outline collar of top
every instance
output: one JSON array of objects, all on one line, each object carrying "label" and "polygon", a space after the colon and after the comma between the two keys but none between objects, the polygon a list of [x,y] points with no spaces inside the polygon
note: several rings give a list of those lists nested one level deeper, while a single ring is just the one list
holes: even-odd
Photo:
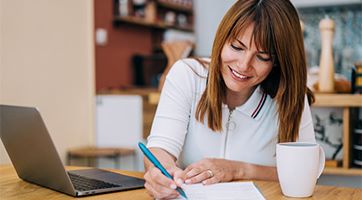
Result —
[{"label": "collar of top", "polygon": [[[253,93],[246,102],[242,105],[235,108],[235,110],[241,112],[246,115],[256,120],[260,119],[264,112],[262,111],[266,110],[262,108],[264,108],[266,103],[267,103],[268,98],[270,98],[267,94],[263,92],[260,86],[258,86],[254,91]],[[227,108],[227,106],[226,104],[222,105]]]}]

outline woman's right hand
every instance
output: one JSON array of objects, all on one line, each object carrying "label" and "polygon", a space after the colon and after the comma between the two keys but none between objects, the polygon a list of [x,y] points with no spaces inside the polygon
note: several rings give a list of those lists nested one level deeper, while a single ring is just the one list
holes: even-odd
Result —
[{"label": "woman's right hand", "polygon": [[146,182],[145,183],[145,187],[150,195],[157,199],[171,199],[176,198],[180,195],[179,194],[176,190],[176,188],[181,186],[182,185],[184,181],[183,174],[183,170],[175,166],[166,169],[169,173],[170,175],[174,177],[174,180],[170,179],[163,174],[162,173],[159,169],[151,165],[145,173],[144,178]]}]

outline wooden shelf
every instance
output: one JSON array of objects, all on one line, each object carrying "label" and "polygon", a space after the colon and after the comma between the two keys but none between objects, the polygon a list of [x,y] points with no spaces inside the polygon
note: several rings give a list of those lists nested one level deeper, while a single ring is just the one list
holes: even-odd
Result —
[{"label": "wooden shelf", "polygon": [[193,27],[186,26],[184,27],[172,25],[169,25],[165,23],[159,22],[150,22],[145,20],[145,19],[138,17],[126,16],[128,17],[122,16],[123,17],[117,16],[113,19],[116,24],[121,23],[132,24],[147,27],[151,28],[164,29],[174,29],[183,31],[188,32],[192,32],[194,31]]},{"label": "wooden shelf", "polygon": [[158,94],[158,88],[146,87],[130,87],[128,88],[117,89],[107,90],[102,90],[98,92],[97,91],[97,95],[140,95],[148,99],[150,94]]},{"label": "wooden shelf", "polygon": [[324,107],[362,107],[362,95],[360,94],[331,94],[315,93],[316,101],[313,105],[313,106]]},{"label": "wooden shelf", "polygon": [[159,0],[157,4],[162,7],[174,10],[179,11],[190,13],[194,12],[193,11],[193,7],[191,6],[186,6],[178,4],[167,2],[169,1],[165,1]]},{"label": "wooden shelf", "polygon": [[[323,94],[317,93],[316,95],[315,93],[316,100],[313,106],[320,107],[362,107],[362,95],[358,94]],[[160,94],[158,92],[154,92],[149,94],[149,99],[151,104],[156,104],[158,103]]]},{"label": "wooden shelf", "polygon": [[160,95],[160,93],[158,92],[152,92],[148,94],[148,99],[150,104],[157,105],[159,101]]},{"label": "wooden shelf", "polygon": [[335,167],[337,168],[326,167],[323,172],[323,174],[330,175],[340,175],[357,176],[362,176],[362,169],[349,168],[345,169],[347,168]]},{"label": "wooden shelf", "polygon": [[314,107],[341,107],[343,110],[342,118],[343,118],[342,132],[343,148],[343,158],[341,167],[331,168],[326,168],[324,172],[325,174],[344,175],[362,175],[362,169],[357,169],[351,168],[351,145],[353,145],[352,140],[350,128],[351,125],[350,108],[357,107],[362,107],[362,94],[335,94],[315,93],[316,100],[314,104],[311,105]]}]

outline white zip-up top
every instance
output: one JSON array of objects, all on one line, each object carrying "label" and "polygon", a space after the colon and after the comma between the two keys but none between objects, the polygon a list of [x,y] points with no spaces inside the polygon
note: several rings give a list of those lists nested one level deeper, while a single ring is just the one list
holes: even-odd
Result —
[{"label": "white zip-up top", "polygon": [[[223,130],[220,132],[215,132],[208,128],[206,123],[202,123],[196,120],[195,115],[196,109],[200,98],[205,89],[208,70],[194,59],[185,59],[176,62],[167,75],[153,123],[147,146],[162,148],[177,158],[179,165],[183,168],[195,162],[204,158],[222,158],[269,166],[275,166],[276,162],[275,157],[278,129],[278,118],[276,102],[268,95],[262,92],[259,86],[244,104],[230,111],[225,103],[222,106],[222,116]],[[305,97],[305,105],[301,121],[298,141],[311,142],[315,143],[315,136],[309,104]]]}]

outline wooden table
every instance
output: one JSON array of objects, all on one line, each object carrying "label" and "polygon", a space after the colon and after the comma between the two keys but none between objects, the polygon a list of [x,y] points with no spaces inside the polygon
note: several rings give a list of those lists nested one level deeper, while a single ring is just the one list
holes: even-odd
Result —
[{"label": "wooden table", "polygon": [[[20,200],[18,199],[26,200],[51,199],[61,200],[64,199],[75,199],[73,197],[48,189],[32,184],[23,181],[19,179],[13,167],[9,165],[0,165],[0,200]],[[352,200],[362,200],[362,189],[348,188],[329,186],[320,186],[319,184],[316,188],[313,196],[309,198],[303,198],[303,200],[311,199],[326,200],[341,200],[345,199]],[[82,197],[81,200],[96,199],[118,200],[127,199],[137,200],[152,199],[147,193],[145,189],[134,190],[97,195],[86,197]],[[267,200],[294,199],[285,197],[281,193],[281,192],[278,182],[258,181],[254,181],[254,182]],[[111,171],[137,177],[142,177],[144,173],[138,172],[133,172],[118,170],[109,170]],[[82,167],[67,167],[68,170],[79,169]]]}]

